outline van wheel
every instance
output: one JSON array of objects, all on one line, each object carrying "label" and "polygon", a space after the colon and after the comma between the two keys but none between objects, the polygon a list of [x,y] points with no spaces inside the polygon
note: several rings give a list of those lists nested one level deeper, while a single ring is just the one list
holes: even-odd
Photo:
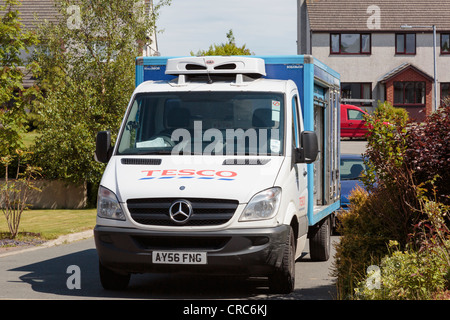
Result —
[{"label": "van wheel", "polygon": [[99,268],[100,280],[102,285],[104,289],[109,290],[121,290],[126,289],[129,283],[130,278],[130,274],[122,274],[112,271],[113,270],[106,268],[99,260]]},{"label": "van wheel", "polygon": [[270,290],[274,293],[279,293],[286,294],[290,293],[294,290],[295,280],[295,244],[294,233],[291,226],[288,235],[286,242],[282,262],[280,268],[275,271],[269,278],[269,286]]},{"label": "van wheel", "polygon": [[319,222],[319,227],[314,227],[311,229],[309,238],[310,252],[311,259],[314,261],[327,261],[330,255],[331,241],[331,227],[330,218],[328,217]]}]

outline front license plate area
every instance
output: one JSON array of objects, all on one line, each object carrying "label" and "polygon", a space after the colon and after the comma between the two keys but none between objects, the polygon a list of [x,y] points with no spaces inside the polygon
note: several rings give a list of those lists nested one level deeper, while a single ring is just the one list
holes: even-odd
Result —
[{"label": "front license plate area", "polygon": [[183,252],[167,251],[153,251],[152,256],[152,262],[155,264],[207,264],[207,257],[206,252],[187,252],[181,251]]}]

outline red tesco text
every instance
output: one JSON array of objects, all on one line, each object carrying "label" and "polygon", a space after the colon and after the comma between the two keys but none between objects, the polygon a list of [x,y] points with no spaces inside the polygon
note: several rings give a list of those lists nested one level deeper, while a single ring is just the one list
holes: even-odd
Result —
[{"label": "red tesco text", "polygon": [[147,173],[146,177],[151,177],[158,176],[162,177],[175,176],[191,176],[212,177],[231,178],[237,176],[237,173],[232,171],[220,171],[205,169],[207,170],[184,169],[179,170],[175,169],[167,169],[165,170],[144,170],[141,172]]}]

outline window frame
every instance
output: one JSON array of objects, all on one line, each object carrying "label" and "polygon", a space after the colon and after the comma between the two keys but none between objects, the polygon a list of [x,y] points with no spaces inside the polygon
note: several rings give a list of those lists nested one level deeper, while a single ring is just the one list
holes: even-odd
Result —
[{"label": "window frame", "polygon": [[[373,99],[372,84],[371,82],[342,82],[341,85],[341,99],[348,99],[352,99],[352,97],[348,98],[345,98],[344,91],[343,87],[346,85],[359,85],[359,94],[360,98],[359,99],[366,99],[366,98],[364,98],[364,86],[367,85],[369,86],[370,97],[368,98],[367,99],[369,100]],[[362,103],[364,102],[356,103],[352,102],[351,104],[355,105],[366,106],[372,106],[372,102],[368,103]],[[357,99],[359,98],[355,98],[353,99]]]},{"label": "window frame", "polygon": [[[441,33],[440,36],[440,54],[443,55],[450,55],[450,33]],[[448,39],[449,47],[448,51],[443,51],[443,36],[448,36]]]},{"label": "window frame", "polygon": [[[416,55],[417,49],[417,37],[416,33],[396,33],[395,36],[395,54],[398,55]],[[407,51],[407,35],[414,35],[414,52],[412,53],[405,52]],[[397,37],[400,37],[398,36],[403,36],[404,46],[403,51],[399,51],[398,46],[398,42]]]},{"label": "window frame", "polygon": [[[426,91],[426,82],[424,81],[394,81],[393,84],[394,93],[393,98],[393,105],[396,106],[425,106],[427,102]],[[414,99],[415,103],[407,103],[405,102],[406,92],[406,88],[407,84],[413,84]],[[395,84],[397,83],[401,83],[402,85],[402,102],[396,102],[395,95]],[[420,82],[423,86],[424,93],[423,96],[423,103],[417,103],[417,86]]]},{"label": "window frame", "polygon": [[[450,99],[450,82],[441,82],[440,85],[440,98],[441,102],[445,97],[446,99],[446,97]],[[449,93],[447,94],[449,95],[443,96],[443,90],[444,92],[443,87],[444,85],[448,86],[448,89],[447,89]]]},{"label": "window frame", "polygon": [[[333,55],[371,55],[372,53],[372,34],[367,32],[354,33],[340,32],[330,33],[330,54]],[[342,45],[341,47],[342,41],[342,35],[345,34],[359,35],[359,52],[351,53],[353,52],[342,52]],[[369,38],[369,50],[367,51],[362,51],[363,49],[363,44],[362,37],[364,36],[368,36]],[[333,36],[338,36],[339,46],[339,51],[333,51]]]}]

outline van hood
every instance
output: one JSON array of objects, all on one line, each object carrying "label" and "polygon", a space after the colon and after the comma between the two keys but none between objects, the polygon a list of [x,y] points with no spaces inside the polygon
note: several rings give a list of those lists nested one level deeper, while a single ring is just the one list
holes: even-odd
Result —
[{"label": "van hood", "polygon": [[237,200],[241,203],[247,203],[253,195],[268,188],[273,187],[277,176],[283,163],[284,157],[278,156],[247,158],[243,158],[220,156],[162,156],[157,158],[153,157],[124,157],[114,156],[110,161],[103,176],[102,185],[116,194],[120,202],[125,202],[129,199],[170,197],[183,198],[216,198]]}]

